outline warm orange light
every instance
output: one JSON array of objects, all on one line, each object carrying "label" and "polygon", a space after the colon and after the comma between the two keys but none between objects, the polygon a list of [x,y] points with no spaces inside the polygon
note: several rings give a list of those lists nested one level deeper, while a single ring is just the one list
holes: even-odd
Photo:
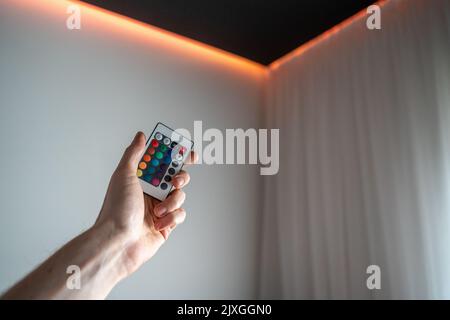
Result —
[{"label": "warm orange light", "polygon": [[[103,28],[113,30],[110,32],[119,33],[124,33],[129,37],[136,37],[154,42],[190,56],[210,61],[230,67],[235,67],[246,72],[251,72],[260,75],[271,69],[275,69],[290,60],[301,55],[314,46],[339,32],[357,20],[361,19],[367,15],[366,9],[363,10],[301,46],[275,61],[267,67],[258,63],[225,51],[188,38],[162,29],[104,9],[78,0],[4,0],[11,5],[21,5],[25,7],[33,7],[43,10],[51,11],[51,13],[61,15],[62,22],[67,15],[66,10],[69,5],[75,4],[81,7],[83,20],[87,16],[89,22],[97,28]],[[390,0],[380,0],[374,4],[381,6]]]},{"label": "warm orange light", "polygon": [[[277,69],[283,64],[292,59],[301,55],[319,43],[331,37],[344,29],[356,21],[356,20],[361,19],[367,16],[367,8],[347,19],[325,32],[320,35],[297,48],[280,58],[273,62],[269,65],[269,69]],[[389,0],[379,0],[374,4],[381,7]]]},{"label": "warm orange light", "polygon": [[135,38],[156,43],[160,47],[165,47],[187,56],[218,64],[224,65],[228,68],[237,68],[244,71],[258,74],[265,73],[266,67],[247,59],[222,50],[182,36],[110,11],[98,7],[78,0],[6,0],[9,4],[26,8],[33,8],[43,11],[49,12],[53,15],[56,14],[61,16],[61,20],[62,26],[68,15],[66,11],[69,6],[75,4],[81,8],[82,29],[92,30],[91,26],[96,29],[107,30],[116,34],[123,34],[129,38]]}]

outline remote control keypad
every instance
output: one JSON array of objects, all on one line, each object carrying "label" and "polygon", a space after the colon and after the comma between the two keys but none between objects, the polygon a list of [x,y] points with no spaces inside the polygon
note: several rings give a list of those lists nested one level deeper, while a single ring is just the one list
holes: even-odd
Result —
[{"label": "remote control keypad", "polygon": [[[177,168],[183,158],[183,155],[187,148],[182,147],[178,147],[178,143],[165,136],[161,132],[156,132],[138,166],[137,173],[138,177],[154,186],[165,190],[169,187],[169,183],[172,181],[172,177],[177,171],[173,168]],[[172,157],[177,160],[172,161]],[[172,155],[173,151],[177,154]]]}]

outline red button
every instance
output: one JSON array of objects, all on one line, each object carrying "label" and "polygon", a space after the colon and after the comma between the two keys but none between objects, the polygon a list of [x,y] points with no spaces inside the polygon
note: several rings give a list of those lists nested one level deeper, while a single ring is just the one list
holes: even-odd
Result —
[{"label": "red button", "polygon": [[157,140],[155,139],[153,139],[151,143],[152,146],[156,148],[156,146],[157,148],[159,144]]},{"label": "red button", "polygon": [[149,154],[152,155],[155,153],[155,149],[153,148],[149,148],[148,151]]},{"label": "red button", "polygon": [[160,180],[156,178],[155,178],[151,180],[151,184],[155,186],[158,186],[160,182]]}]

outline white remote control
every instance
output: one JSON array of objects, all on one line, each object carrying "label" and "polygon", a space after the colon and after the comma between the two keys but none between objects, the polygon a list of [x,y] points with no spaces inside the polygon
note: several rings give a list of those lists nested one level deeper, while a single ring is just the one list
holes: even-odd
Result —
[{"label": "white remote control", "polygon": [[162,123],[158,123],[149,138],[147,142],[144,154],[142,156],[137,169],[137,176],[145,193],[157,199],[162,201],[166,198],[173,188],[172,181],[173,177],[180,171],[186,159],[190,154],[193,147],[193,142]]}]

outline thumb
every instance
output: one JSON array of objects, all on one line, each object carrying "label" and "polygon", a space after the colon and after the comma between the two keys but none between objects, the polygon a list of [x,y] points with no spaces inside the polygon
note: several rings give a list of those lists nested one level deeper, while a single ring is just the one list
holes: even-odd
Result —
[{"label": "thumb", "polygon": [[138,132],[129,146],[127,147],[119,164],[119,167],[130,168],[128,169],[136,170],[141,156],[145,148],[145,144],[146,140],[145,136],[142,132]]}]

